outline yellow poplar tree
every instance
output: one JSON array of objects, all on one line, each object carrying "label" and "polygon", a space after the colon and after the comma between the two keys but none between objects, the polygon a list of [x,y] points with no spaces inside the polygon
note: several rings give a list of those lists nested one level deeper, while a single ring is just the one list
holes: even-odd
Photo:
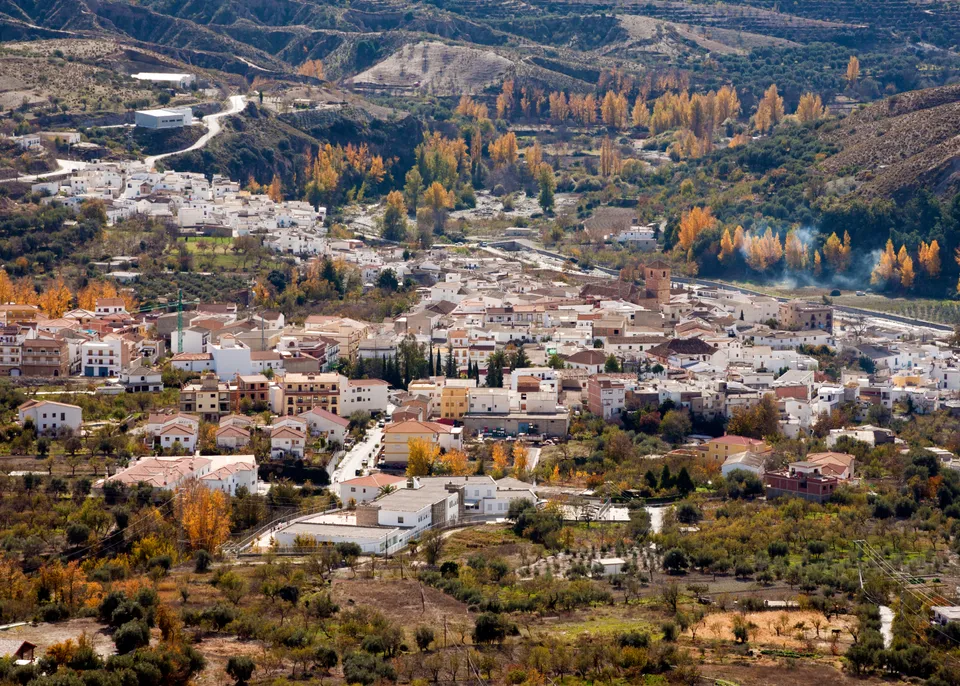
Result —
[{"label": "yellow poplar tree", "polygon": [[440,456],[439,459],[445,473],[457,476],[462,476],[467,475],[472,471],[469,469],[467,456],[465,452],[461,450],[452,449]]},{"label": "yellow poplar tree", "polygon": [[38,304],[41,309],[48,317],[55,318],[59,318],[70,309],[71,302],[73,297],[71,292],[64,282],[62,277],[58,276],[44,291],[40,296],[38,300]]},{"label": "yellow poplar tree", "polygon": [[939,274],[941,269],[940,252],[939,242],[935,239],[929,243],[921,242],[919,253],[920,266],[929,277],[936,278]]},{"label": "yellow poplar tree", "polygon": [[860,73],[860,63],[857,57],[852,55],[849,60],[846,72],[846,79],[851,86],[858,80]]},{"label": "yellow poplar tree", "polygon": [[720,243],[720,251],[717,258],[721,261],[725,263],[731,259],[735,252],[735,248],[733,240],[730,233],[729,228],[725,228]]},{"label": "yellow poplar tree", "polygon": [[177,518],[181,525],[191,550],[206,550],[213,553],[230,537],[230,516],[231,508],[229,499],[223,491],[208,489],[196,480],[190,480],[176,491]]},{"label": "yellow poplar tree", "polygon": [[496,101],[497,117],[502,120],[512,113],[514,102],[514,84],[513,80],[506,80],[503,85],[501,92]]},{"label": "yellow poplar tree", "polygon": [[501,473],[505,473],[509,466],[509,456],[507,451],[502,442],[498,442],[494,446],[492,451],[493,469]]},{"label": "yellow poplar tree", "polygon": [[684,212],[680,220],[678,239],[680,246],[685,250],[689,250],[700,233],[715,226],[716,222],[709,207],[702,208],[698,206],[687,212]]},{"label": "yellow poplar tree", "polygon": [[822,273],[822,261],[821,256],[819,250],[816,250],[814,254],[814,261],[813,272],[815,276],[820,276]]},{"label": "yellow poplar tree", "polygon": [[882,285],[893,279],[896,275],[898,258],[894,248],[892,240],[888,239],[885,249],[881,254],[877,264],[871,274],[871,283],[875,285]]},{"label": "yellow poplar tree", "polygon": [[807,247],[800,239],[795,230],[791,230],[787,235],[784,249],[786,262],[789,268],[795,270],[800,270],[806,268],[807,258]]},{"label": "yellow poplar tree", "polygon": [[267,189],[267,195],[273,202],[278,203],[282,202],[282,188],[280,179],[278,175],[274,175],[270,184]]},{"label": "yellow poplar tree", "polygon": [[632,109],[631,116],[631,120],[634,127],[645,127],[649,124],[650,116],[649,110],[645,101],[639,96],[638,96]]},{"label": "yellow poplar tree", "polygon": [[905,288],[911,288],[914,282],[915,277],[915,273],[912,259],[908,253],[905,245],[902,245],[898,255],[898,263],[901,281],[901,285]]},{"label": "yellow poplar tree", "polygon": [[783,99],[778,93],[776,85],[772,84],[765,92],[763,97],[759,104],[755,117],[755,125],[757,130],[761,132],[767,132],[776,126],[783,120],[784,114]]},{"label": "yellow poplar tree", "polygon": [[823,105],[820,96],[809,92],[801,96],[798,105],[796,113],[797,120],[802,123],[812,122],[824,118],[827,114],[827,110]]},{"label": "yellow poplar tree", "polygon": [[408,440],[408,453],[407,476],[426,476],[430,475],[439,455],[439,446],[422,438],[412,438]]},{"label": "yellow poplar tree", "polygon": [[14,285],[5,269],[0,269],[0,304],[6,304],[12,302],[14,291]]},{"label": "yellow poplar tree", "polygon": [[522,441],[517,441],[514,445],[512,452],[513,462],[513,470],[515,476],[520,476],[526,472],[528,464],[528,452],[526,447]]}]

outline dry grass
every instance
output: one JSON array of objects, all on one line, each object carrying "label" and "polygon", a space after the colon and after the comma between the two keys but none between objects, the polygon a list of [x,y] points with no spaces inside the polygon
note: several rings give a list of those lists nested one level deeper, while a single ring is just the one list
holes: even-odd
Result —
[{"label": "dry grass", "polygon": [[[772,611],[745,613],[745,619],[756,627],[750,631],[750,646],[798,651],[807,651],[811,646],[818,652],[830,654],[831,650],[830,643],[833,629],[839,629],[840,633],[837,644],[842,654],[852,642],[852,638],[847,629],[855,625],[857,621],[855,617],[847,615],[835,616],[828,622],[819,612],[799,610],[794,610],[787,612]],[[733,640],[732,626],[734,618],[741,613],[730,611],[706,615],[704,625],[698,632],[698,639],[709,638],[729,641]],[[783,613],[787,615],[786,628],[778,637],[775,627]],[[814,625],[820,622],[819,639]],[[793,628],[801,623],[805,625],[803,629]]]},{"label": "dry grass", "polygon": [[354,606],[364,605],[379,610],[389,619],[398,623],[410,632],[417,625],[443,626],[445,619],[448,624],[465,623],[472,625],[473,621],[465,605],[436,589],[422,585],[412,579],[400,580],[336,579],[331,586],[331,597],[339,604],[342,610]]},{"label": "dry grass", "polygon": [[423,41],[416,44],[405,46],[384,60],[351,79],[354,85],[427,91],[440,95],[457,95],[467,92],[473,92],[499,80],[514,65],[511,61],[493,52],[460,46],[452,46],[434,41]]}]

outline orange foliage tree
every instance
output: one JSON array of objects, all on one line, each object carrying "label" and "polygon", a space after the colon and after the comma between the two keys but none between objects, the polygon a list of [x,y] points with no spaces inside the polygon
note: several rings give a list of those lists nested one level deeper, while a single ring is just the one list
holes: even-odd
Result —
[{"label": "orange foliage tree", "polygon": [[692,246],[699,234],[706,230],[713,228],[717,221],[709,207],[702,208],[698,206],[689,211],[683,213],[679,227],[678,237],[679,245],[685,250],[689,250]]},{"label": "orange foliage tree", "polygon": [[230,531],[230,519],[231,507],[229,499],[223,492],[206,488],[196,480],[189,480],[186,484],[177,489],[176,496],[177,518],[181,525],[189,547],[193,550],[204,550],[214,552],[229,539]]}]

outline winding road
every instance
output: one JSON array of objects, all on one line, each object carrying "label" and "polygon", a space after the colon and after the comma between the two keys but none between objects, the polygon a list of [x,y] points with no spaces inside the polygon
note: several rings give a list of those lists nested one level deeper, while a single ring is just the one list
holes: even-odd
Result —
[{"label": "winding road", "polygon": [[56,170],[32,175],[19,175],[16,177],[5,179],[0,179],[0,183],[7,183],[15,181],[24,182],[32,182],[58,176],[69,174],[77,170],[85,167],[87,163],[82,161],[61,159],[56,160],[58,166]]},{"label": "winding road", "polygon": [[230,106],[227,110],[214,114],[208,115],[202,120],[209,130],[188,148],[168,153],[148,157],[143,161],[147,168],[152,169],[157,161],[180,154],[204,148],[208,142],[221,132],[220,118],[235,115],[241,112],[246,105],[246,97],[242,95],[234,95],[229,98]]}]

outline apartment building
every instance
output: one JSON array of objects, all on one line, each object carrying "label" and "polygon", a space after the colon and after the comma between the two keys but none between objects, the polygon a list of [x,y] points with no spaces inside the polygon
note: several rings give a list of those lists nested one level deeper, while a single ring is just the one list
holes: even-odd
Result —
[{"label": "apartment building", "polygon": [[180,396],[180,411],[184,413],[197,413],[206,421],[218,422],[220,417],[231,413],[230,390],[228,384],[219,381],[215,375],[207,373],[198,383],[192,383],[183,387]]},{"label": "apartment building", "polygon": [[62,377],[70,375],[70,359],[67,342],[62,339],[44,338],[26,339],[21,347],[21,369],[24,376],[53,377]]},{"label": "apartment building", "polygon": [[122,369],[129,365],[129,350],[121,338],[114,336],[108,336],[101,340],[83,342],[81,346],[81,354],[82,374],[87,377],[119,377]]},{"label": "apartment building", "polygon": [[279,385],[280,404],[274,403],[274,412],[290,416],[297,415],[311,408],[318,407],[334,414],[343,416],[341,409],[341,391],[347,387],[347,377],[337,373],[326,373],[310,374],[288,373]]},{"label": "apartment building", "polygon": [[22,371],[22,361],[21,354],[22,344],[26,337],[28,330],[16,325],[10,325],[0,328],[0,376],[20,376]]}]

